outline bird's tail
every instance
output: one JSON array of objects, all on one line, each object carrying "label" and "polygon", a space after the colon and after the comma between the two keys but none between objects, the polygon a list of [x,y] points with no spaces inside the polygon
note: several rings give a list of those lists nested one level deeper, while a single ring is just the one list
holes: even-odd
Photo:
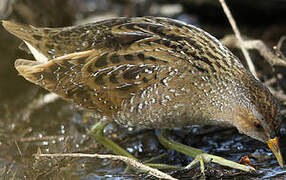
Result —
[{"label": "bird's tail", "polygon": [[67,100],[71,100],[77,104],[81,104],[83,95],[88,94],[88,92],[83,81],[81,69],[86,62],[86,60],[93,51],[86,51],[84,52],[71,54],[47,61],[48,62],[42,62],[30,60],[20,59],[15,60],[15,67],[21,76],[22,76],[29,81],[42,87],[49,91],[57,94],[63,98]]},{"label": "bird's tail", "polygon": [[3,26],[7,31],[21,39],[25,41],[32,41],[32,39],[38,40],[43,38],[44,35],[42,33],[39,29],[33,26],[29,25],[24,25],[10,21],[4,21],[3,19],[2,24]]},{"label": "bird's tail", "polygon": [[39,28],[29,25],[25,25],[17,23],[10,21],[2,21],[2,24],[5,29],[9,32],[25,42],[31,52],[38,61],[46,61],[51,58],[50,57],[48,52],[44,46],[45,42],[49,41],[48,40],[48,33],[53,29],[49,28]]}]

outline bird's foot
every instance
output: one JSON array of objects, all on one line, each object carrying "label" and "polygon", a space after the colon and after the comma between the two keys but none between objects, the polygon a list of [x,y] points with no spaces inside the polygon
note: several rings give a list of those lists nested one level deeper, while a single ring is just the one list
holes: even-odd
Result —
[{"label": "bird's foot", "polygon": [[194,159],[189,165],[185,167],[186,169],[191,168],[195,165],[195,164],[200,163],[201,172],[204,174],[205,167],[204,163],[209,163],[211,162],[216,163],[221,165],[248,172],[254,172],[255,170],[253,167],[244,165],[225,159],[221,157],[205,153],[202,150],[188,146],[182,144],[168,139],[168,135],[166,130],[161,130],[159,134],[158,133],[158,138],[161,144],[167,148],[180,152],[189,156],[193,157]]},{"label": "bird's foot", "polygon": [[200,163],[200,168],[203,175],[205,171],[205,163],[215,163],[219,164],[223,166],[232,167],[230,168],[241,170],[247,172],[254,172],[256,171],[255,168],[254,168],[250,166],[240,164],[226,159],[221,157],[205,153],[200,153],[202,154],[197,155],[191,163],[184,168],[186,169],[190,169],[195,165],[198,163]]}]

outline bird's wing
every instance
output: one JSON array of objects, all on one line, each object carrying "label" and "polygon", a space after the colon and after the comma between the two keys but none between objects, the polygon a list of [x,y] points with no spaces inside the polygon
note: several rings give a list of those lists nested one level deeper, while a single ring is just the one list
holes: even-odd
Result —
[{"label": "bird's wing", "polygon": [[32,82],[45,88],[46,89],[59,95],[65,99],[70,100],[88,109],[106,113],[107,114],[119,110],[122,101],[127,100],[132,94],[136,93],[153,84],[160,83],[164,78],[169,77],[171,73],[176,73],[176,68],[171,65],[168,59],[160,59],[159,57],[147,55],[142,52],[132,52],[128,53],[118,52],[103,52],[99,50],[92,50],[83,52],[71,54],[54,59],[44,63],[20,59],[15,62],[15,67],[23,77]]},{"label": "bird's wing", "polygon": [[[58,94],[66,99],[71,100],[85,108],[109,114],[120,109],[121,104],[135,94],[142,92],[146,87],[157,84],[162,84],[166,85],[175,79],[181,77],[176,73],[190,72],[194,79],[202,74],[206,74],[216,68],[204,56],[199,53],[201,45],[189,37],[191,34],[189,29],[181,24],[171,24],[159,19],[149,18],[136,18],[131,20],[124,18],[119,22],[114,23],[104,31],[102,26],[100,30],[100,36],[95,35],[97,40],[91,50],[73,53],[55,58],[45,63],[23,60],[17,60],[15,66],[22,76],[30,81]],[[94,33],[99,29],[97,28]]]}]

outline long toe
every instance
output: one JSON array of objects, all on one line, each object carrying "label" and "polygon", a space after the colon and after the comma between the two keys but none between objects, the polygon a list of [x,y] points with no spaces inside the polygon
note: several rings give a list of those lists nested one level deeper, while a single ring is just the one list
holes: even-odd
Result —
[{"label": "long toe", "polygon": [[187,166],[184,168],[189,169],[193,167],[193,166],[199,162],[200,162],[200,165],[202,173],[204,173],[204,168],[205,170],[204,163],[211,163],[211,162],[219,164],[223,166],[226,166],[235,169],[241,170],[247,172],[254,172],[256,171],[255,168],[254,168],[250,166],[240,164],[226,159],[221,157],[205,153],[203,153],[201,154],[196,156],[196,158]]}]

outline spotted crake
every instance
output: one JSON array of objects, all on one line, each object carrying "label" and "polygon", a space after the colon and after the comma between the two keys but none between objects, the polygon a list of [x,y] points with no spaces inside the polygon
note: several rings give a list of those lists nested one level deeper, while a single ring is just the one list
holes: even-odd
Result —
[{"label": "spotted crake", "polygon": [[60,28],[39,28],[3,21],[3,26],[10,32],[24,41],[35,57],[37,61],[18,59],[15,63],[15,67],[24,78],[48,90],[57,94],[63,98],[101,115],[108,121],[114,121],[125,126],[134,126],[144,128],[167,128],[182,127],[196,124],[228,126],[234,126],[242,133],[268,144],[278,160],[279,164],[283,167],[283,161],[278,144],[280,122],[278,102],[265,86],[254,77],[230,51],[215,38],[200,28],[167,18],[153,17],[139,17],[137,18],[117,18],[79,26]]}]

